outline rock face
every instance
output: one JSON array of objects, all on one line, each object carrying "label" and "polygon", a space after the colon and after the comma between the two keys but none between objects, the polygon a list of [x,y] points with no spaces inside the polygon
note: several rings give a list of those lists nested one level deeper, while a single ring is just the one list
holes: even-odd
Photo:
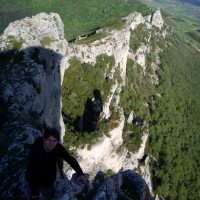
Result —
[{"label": "rock face", "polygon": [[106,177],[102,171],[99,171],[92,182],[88,181],[88,182],[85,186],[79,182],[75,182],[75,176],[70,180],[65,179],[60,181],[58,185],[59,189],[57,194],[54,200],[76,200],[80,199],[85,200],[105,200],[128,199],[139,200],[154,199],[151,195],[148,187],[144,179],[137,173],[131,170],[127,170],[116,174],[109,177]]},{"label": "rock face", "polygon": [[[136,52],[130,51],[129,47],[131,30],[133,30],[141,23],[148,27],[155,26],[161,30],[163,21],[159,10],[155,14],[145,19],[140,13],[135,13],[124,19],[127,24],[124,30],[109,31],[109,36],[95,42],[90,45],[81,45],[69,47],[64,37],[63,24],[59,16],[53,13],[48,14],[42,13],[31,18],[27,18],[11,23],[0,38],[0,91],[0,143],[1,147],[0,160],[0,189],[1,199],[23,199],[25,192],[24,174],[27,163],[27,156],[29,149],[29,145],[33,142],[35,138],[41,135],[44,126],[56,127],[64,134],[64,129],[61,111],[61,86],[64,72],[69,66],[68,60],[74,56],[78,57],[83,62],[95,63],[97,55],[105,54],[114,56],[116,65],[113,68],[109,78],[113,78],[114,73],[119,67],[121,72],[122,83],[115,82],[112,88],[106,104],[95,107],[99,115],[106,119],[110,117],[110,105],[112,98],[116,99],[115,106],[119,108],[120,113],[120,120],[117,126],[109,133],[109,137],[103,137],[99,143],[92,147],[90,152],[86,148],[77,150],[79,160],[86,171],[90,173],[96,166],[100,166],[95,171],[111,169],[116,172],[124,166],[127,169],[134,169],[137,159],[142,158],[144,154],[144,149],[148,134],[144,133],[141,147],[136,154],[130,154],[131,159],[126,159],[128,151],[124,151],[122,154],[118,155],[116,151],[118,147],[123,143],[122,137],[122,133],[125,121],[123,110],[119,105],[119,94],[125,82],[127,57],[138,63],[145,72],[146,67],[144,54],[148,51],[148,45],[144,45]],[[79,184],[79,186],[67,184],[69,189],[56,187],[62,196],[57,195],[57,199],[78,199],[78,192],[82,199],[126,199],[152,199],[147,184],[141,176],[133,171],[129,170],[116,174],[111,177],[105,178],[103,173],[99,172],[93,182],[88,184],[81,194],[84,185]],[[99,99],[92,101],[95,105]],[[135,198],[131,192],[134,187],[134,191]],[[106,160],[105,153],[109,155]]]},{"label": "rock face", "polygon": [[[28,121],[30,121],[29,117],[36,116],[32,120],[39,125],[44,123],[48,126],[54,126],[60,129],[61,121],[61,92],[62,66],[63,58],[67,52],[67,42],[64,38],[63,28],[63,24],[58,14],[48,14],[43,13],[31,18],[27,18],[11,23],[5,30],[0,40],[1,58],[4,61],[2,66],[6,72],[2,71],[1,77],[3,81],[2,97],[7,102],[11,102],[12,106],[9,108],[9,112],[12,113],[12,117],[16,117],[19,119],[24,118]],[[8,79],[4,79],[5,74]],[[20,76],[22,80],[18,80]]]},{"label": "rock face", "polygon": [[108,178],[103,179],[103,174],[99,173],[96,176],[93,183],[94,187],[99,185],[99,186],[95,195],[92,199],[95,200],[104,199],[108,200],[115,199],[138,199],[142,200],[149,199],[153,199],[151,195],[150,194],[149,189],[147,185],[140,175],[131,170],[127,170],[112,176]]},{"label": "rock face", "polygon": [[[15,189],[19,183],[23,186],[23,179],[26,162],[24,158],[27,154],[29,144],[32,143],[37,136],[41,135],[43,127],[46,126],[55,127],[62,131],[61,100],[61,67],[63,59],[67,51],[67,44],[63,34],[63,24],[57,14],[46,14],[42,13],[32,18],[28,18],[12,23],[4,32],[0,39],[0,49],[1,47],[0,58],[1,68],[0,72],[1,106],[4,110],[1,113],[1,129],[0,140],[3,147],[1,153],[1,163],[0,167],[1,177],[1,181],[0,191],[2,198],[13,197]],[[8,174],[18,178],[13,180],[13,184],[10,183],[8,188],[8,177],[10,181],[11,179]],[[43,48],[40,44],[44,44]]]},{"label": "rock face", "polygon": [[[123,131],[126,121],[123,109],[120,104],[120,93],[126,83],[126,75],[127,61],[131,60],[139,66],[145,76],[147,73],[147,65],[149,65],[147,55],[152,49],[150,41],[154,34],[162,36],[163,19],[159,9],[155,11],[155,12],[145,17],[140,14],[142,13],[133,13],[128,16],[123,18],[125,25],[122,29],[116,30],[102,30],[106,36],[93,42],[88,45],[84,43],[71,45],[69,47],[69,59],[75,56],[83,63],[95,63],[98,56],[104,54],[115,57],[115,64],[112,69],[110,75],[112,80],[116,72],[119,68],[122,82],[116,81],[112,85],[110,94],[104,104],[101,116],[104,119],[109,119],[113,111],[112,109],[117,110],[120,114],[117,125],[108,133],[108,136],[104,135],[96,144],[89,148],[86,146],[83,148],[78,148],[77,152],[80,164],[90,174],[95,173],[100,170],[106,171],[110,169],[116,173],[121,169],[136,169],[139,164],[138,160],[144,156],[146,142],[148,138],[148,129],[144,128],[142,131],[143,135],[141,138],[141,144],[139,150],[133,153],[126,150],[120,152],[118,151],[123,142]],[[138,26],[145,28],[143,29],[149,31],[145,38],[135,50],[130,48],[131,39],[131,35]],[[157,59],[151,65],[153,73],[152,74],[152,85],[158,84],[158,78],[155,72],[157,70],[160,63],[159,58],[160,49],[155,49],[153,53]],[[151,183],[150,176],[148,171],[149,167],[148,165],[149,159],[145,159],[146,166],[141,168],[141,169],[151,189]],[[130,119],[127,119],[129,124],[133,123],[134,117],[134,110],[130,110]],[[137,40],[138,35],[137,34],[131,40]],[[142,127],[146,127],[149,125],[144,122]],[[74,172],[69,169],[68,174],[72,174]],[[66,170],[68,169],[66,165]],[[146,107],[148,107],[147,103]]]}]

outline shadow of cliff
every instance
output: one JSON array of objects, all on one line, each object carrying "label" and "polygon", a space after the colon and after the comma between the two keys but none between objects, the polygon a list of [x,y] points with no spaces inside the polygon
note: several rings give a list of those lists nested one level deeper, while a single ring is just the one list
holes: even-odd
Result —
[{"label": "shadow of cliff", "polygon": [[95,131],[100,114],[103,110],[103,104],[100,92],[98,89],[94,89],[93,94],[94,98],[87,98],[84,109],[84,112],[82,116],[78,116],[75,121],[74,124],[75,130],[81,132],[91,132]]},{"label": "shadow of cliff", "polygon": [[62,55],[49,49],[43,48],[39,46],[35,46],[24,49],[20,51],[16,49],[5,51],[0,51],[0,144],[1,148],[0,155],[0,199],[23,199],[24,192],[22,188],[24,187],[24,173],[26,168],[29,145],[33,142],[35,138],[42,135],[44,127],[44,125],[56,128],[59,130],[61,129],[59,119],[60,121],[61,100],[61,82],[60,63],[62,59]]}]

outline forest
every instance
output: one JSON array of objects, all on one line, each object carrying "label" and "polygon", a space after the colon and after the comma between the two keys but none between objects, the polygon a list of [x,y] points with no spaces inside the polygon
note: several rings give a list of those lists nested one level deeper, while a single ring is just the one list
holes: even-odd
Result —
[{"label": "forest", "polygon": [[199,199],[200,195],[200,183],[199,179],[200,175],[199,169],[200,163],[199,152],[200,154],[200,145],[199,147],[200,136],[199,132],[200,128],[200,109],[199,105],[200,93],[200,84],[199,80],[200,68],[200,53],[196,50],[187,42],[182,40],[176,35],[171,35],[169,39],[170,44],[161,55],[161,65],[158,73],[160,80],[158,91],[161,96],[155,96],[154,99],[155,104],[152,113],[152,118],[153,124],[150,128],[150,135],[147,150],[157,160],[152,165],[153,184],[155,188],[154,189],[166,199],[178,199],[182,200],[187,199]]}]

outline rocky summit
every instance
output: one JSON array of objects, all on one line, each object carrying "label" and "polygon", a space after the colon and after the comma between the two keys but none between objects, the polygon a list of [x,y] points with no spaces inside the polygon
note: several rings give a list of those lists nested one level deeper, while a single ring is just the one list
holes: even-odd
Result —
[{"label": "rocky summit", "polygon": [[[141,139],[141,145],[137,152],[133,153],[125,150],[118,154],[117,150],[123,142],[122,135],[125,120],[123,108],[120,108],[120,100],[119,95],[122,88],[126,83],[126,69],[127,59],[134,60],[141,68],[143,73],[147,75],[146,68],[146,61],[145,54],[150,51],[150,46],[148,42],[152,36],[150,34],[146,39],[146,43],[141,43],[135,52],[129,48],[131,34],[138,25],[143,24],[147,30],[151,30],[155,29],[158,36],[164,38],[166,33],[163,27],[163,22],[161,14],[158,9],[157,11],[148,16],[144,17],[139,13],[134,13],[124,18],[124,28],[119,30],[105,30],[105,34],[103,38],[96,40],[88,45],[79,43],[83,38],[79,38],[75,44],[69,45],[65,38],[63,28],[63,24],[58,14],[52,13],[48,14],[44,13],[39,14],[30,18],[28,17],[10,24],[4,31],[0,38],[0,109],[0,142],[1,146],[0,159],[0,172],[1,180],[0,189],[1,199],[24,199],[26,194],[25,187],[24,175],[27,164],[27,157],[29,149],[35,138],[42,135],[43,127],[46,126],[56,127],[64,135],[65,131],[62,113],[61,88],[65,71],[70,67],[70,59],[76,57],[83,63],[95,63],[98,56],[102,54],[106,54],[115,58],[115,64],[106,76],[110,79],[115,79],[114,72],[120,71],[121,82],[114,81],[106,101],[100,111],[101,118],[108,120],[111,116],[111,102],[115,99],[113,106],[120,112],[120,118],[116,126],[107,135],[103,136],[99,142],[92,146],[89,151],[87,147],[81,148],[76,148],[78,159],[85,172],[91,175],[86,186],[67,178],[61,179],[58,174],[58,179],[56,183],[57,193],[56,199],[64,200],[87,199],[99,200],[102,199],[110,200],[119,199],[152,199],[152,193],[148,159],[145,160],[145,166],[140,167],[141,175],[132,170],[138,167],[138,160],[144,156],[145,143],[148,137],[147,125],[143,124],[143,135]],[[154,52],[157,58],[151,66],[153,71],[151,78],[153,86],[159,82],[155,72],[159,64],[159,55],[160,49],[156,49]],[[127,121],[132,123],[134,116],[134,111],[130,109],[130,114]],[[103,171],[107,171],[109,168],[115,173],[110,176],[106,176]],[[74,173],[66,167],[65,170],[68,175]],[[100,34],[103,30],[98,31]]]}]

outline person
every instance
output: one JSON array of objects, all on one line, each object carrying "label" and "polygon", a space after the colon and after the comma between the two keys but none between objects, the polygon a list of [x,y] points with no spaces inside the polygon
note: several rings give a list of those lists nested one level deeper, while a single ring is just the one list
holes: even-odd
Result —
[{"label": "person", "polygon": [[45,129],[43,137],[38,137],[32,145],[30,150],[29,157],[29,162],[25,177],[29,185],[30,192],[29,193],[29,199],[39,199],[41,193],[44,199],[51,199],[54,195],[55,191],[54,186],[54,182],[56,178],[56,167],[58,159],[62,159],[66,161],[76,172],[78,177],[77,181],[82,181],[85,185],[86,179],[80,166],[75,158],[71,156],[59,141],[60,136],[58,131],[52,127]]}]

